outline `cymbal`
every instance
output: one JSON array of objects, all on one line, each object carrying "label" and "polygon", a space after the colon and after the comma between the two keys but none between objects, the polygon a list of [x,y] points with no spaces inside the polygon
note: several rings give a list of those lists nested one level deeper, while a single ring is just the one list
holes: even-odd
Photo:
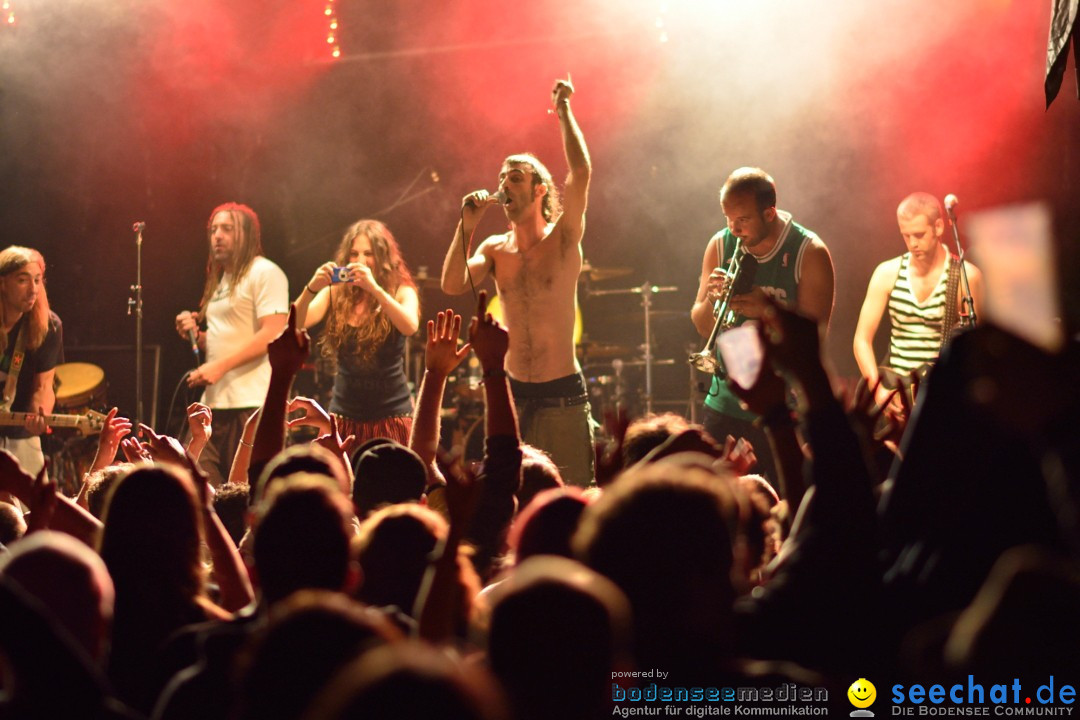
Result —
[{"label": "cymbal", "polygon": [[[606,372],[613,370],[612,363],[590,363],[582,368],[587,375],[595,374],[601,371]],[[621,360],[621,367],[628,368],[645,367],[645,361],[639,357],[634,359],[626,360]],[[654,367],[659,366],[670,366],[676,364],[676,360],[671,358],[665,358],[663,359],[653,359],[652,364]]]},{"label": "cymbal", "polygon": [[590,358],[612,358],[632,354],[635,350],[629,347],[617,344],[592,341],[584,341],[578,345],[578,355]]},{"label": "cymbal", "polygon": [[587,277],[590,281],[599,282],[628,275],[632,273],[632,269],[628,267],[616,266],[606,266],[608,267],[595,266],[586,261],[581,268],[581,277]]}]

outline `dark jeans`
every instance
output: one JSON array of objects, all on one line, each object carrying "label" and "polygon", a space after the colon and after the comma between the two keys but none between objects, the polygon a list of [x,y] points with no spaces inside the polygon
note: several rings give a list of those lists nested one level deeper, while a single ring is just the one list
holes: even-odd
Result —
[{"label": "dark jeans", "polygon": [[742,437],[752,444],[758,465],[750,470],[765,477],[774,488],[778,490],[778,482],[773,454],[765,432],[749,421],[724,415],[706,406],[704,410],[703,424],[705,429],[718,443],[723,444],[728,434],[737,439]]}]

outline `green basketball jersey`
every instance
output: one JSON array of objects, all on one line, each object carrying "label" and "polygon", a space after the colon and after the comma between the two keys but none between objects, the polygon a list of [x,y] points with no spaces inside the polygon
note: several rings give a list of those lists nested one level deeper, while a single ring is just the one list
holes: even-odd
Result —
[{"label": "green basketball jersey", "polygon": [[[817,235],[793,221],[789,213],[778,210],[778,216],[783,224],[777,243],[767,255],[757,259],[758,264],[753,284],[785,306],[795,307],[797,300],[797,290],[801,275],[801,265],[805,249]],[[704,405],[725,415],[753,421],[755,416],[741,408],[738,400],[730,391],[725,382],[714,376]],[[717,267],[726,267],[736,246],[736,239],[727,228],[714,235],[720,255]],[[737,314],[734,324],[739,325],[745,322],[748,318]]]}]

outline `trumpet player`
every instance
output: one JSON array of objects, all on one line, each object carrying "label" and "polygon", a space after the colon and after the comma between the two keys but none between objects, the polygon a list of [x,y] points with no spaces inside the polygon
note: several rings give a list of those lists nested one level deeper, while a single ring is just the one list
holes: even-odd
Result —
[{"label": "trumpet player", "polygon": [[[721,186],[719,197],[727,225],[710,239],[704,252],[699,288],[691,313],[692,320],[701,337],[709,338],[715,324],[714,310],[729,281],[724,269],[738,245],[746,252],[746,259],[757,262],[753,285],[749,291],[729,297],[729,307],[734,313],[733,326],[761,316],[766,295],[817,320],[822,327],[827,327],[833,307],[835,278],[833,264],[827,247],[814,232],[796,223],[789,212],[778,209],[775,181],[760,168],[743,167],[734,171]],[[726,385],[725,378],[718,374],[713,377],[704,405],[704,426],[713,437],[721,441],[728,435],[749,440],[755,448],[762,474],[776,481],[774,462],[764,432],[753,424],[756,416],[745,410]]]}]

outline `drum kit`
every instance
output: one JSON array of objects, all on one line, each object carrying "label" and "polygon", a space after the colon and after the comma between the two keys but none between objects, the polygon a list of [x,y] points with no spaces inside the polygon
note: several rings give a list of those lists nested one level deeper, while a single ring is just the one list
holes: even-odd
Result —
[{"label": "drum kit", "polygon": [[[104,371],[95,364],[80,362],[72,362],[56,365],[54,377],[55,403],[53,412],[59,415],[80,416],[95,415],[108,411],[107,384]],[[50,474],[65,494],[72,495],[78,492],[83,474],[90,468],[97,450],[98,438],[97,433],[84,435],[55,424],[50,434],[44,437],[43,449],[50,459]]]}]

